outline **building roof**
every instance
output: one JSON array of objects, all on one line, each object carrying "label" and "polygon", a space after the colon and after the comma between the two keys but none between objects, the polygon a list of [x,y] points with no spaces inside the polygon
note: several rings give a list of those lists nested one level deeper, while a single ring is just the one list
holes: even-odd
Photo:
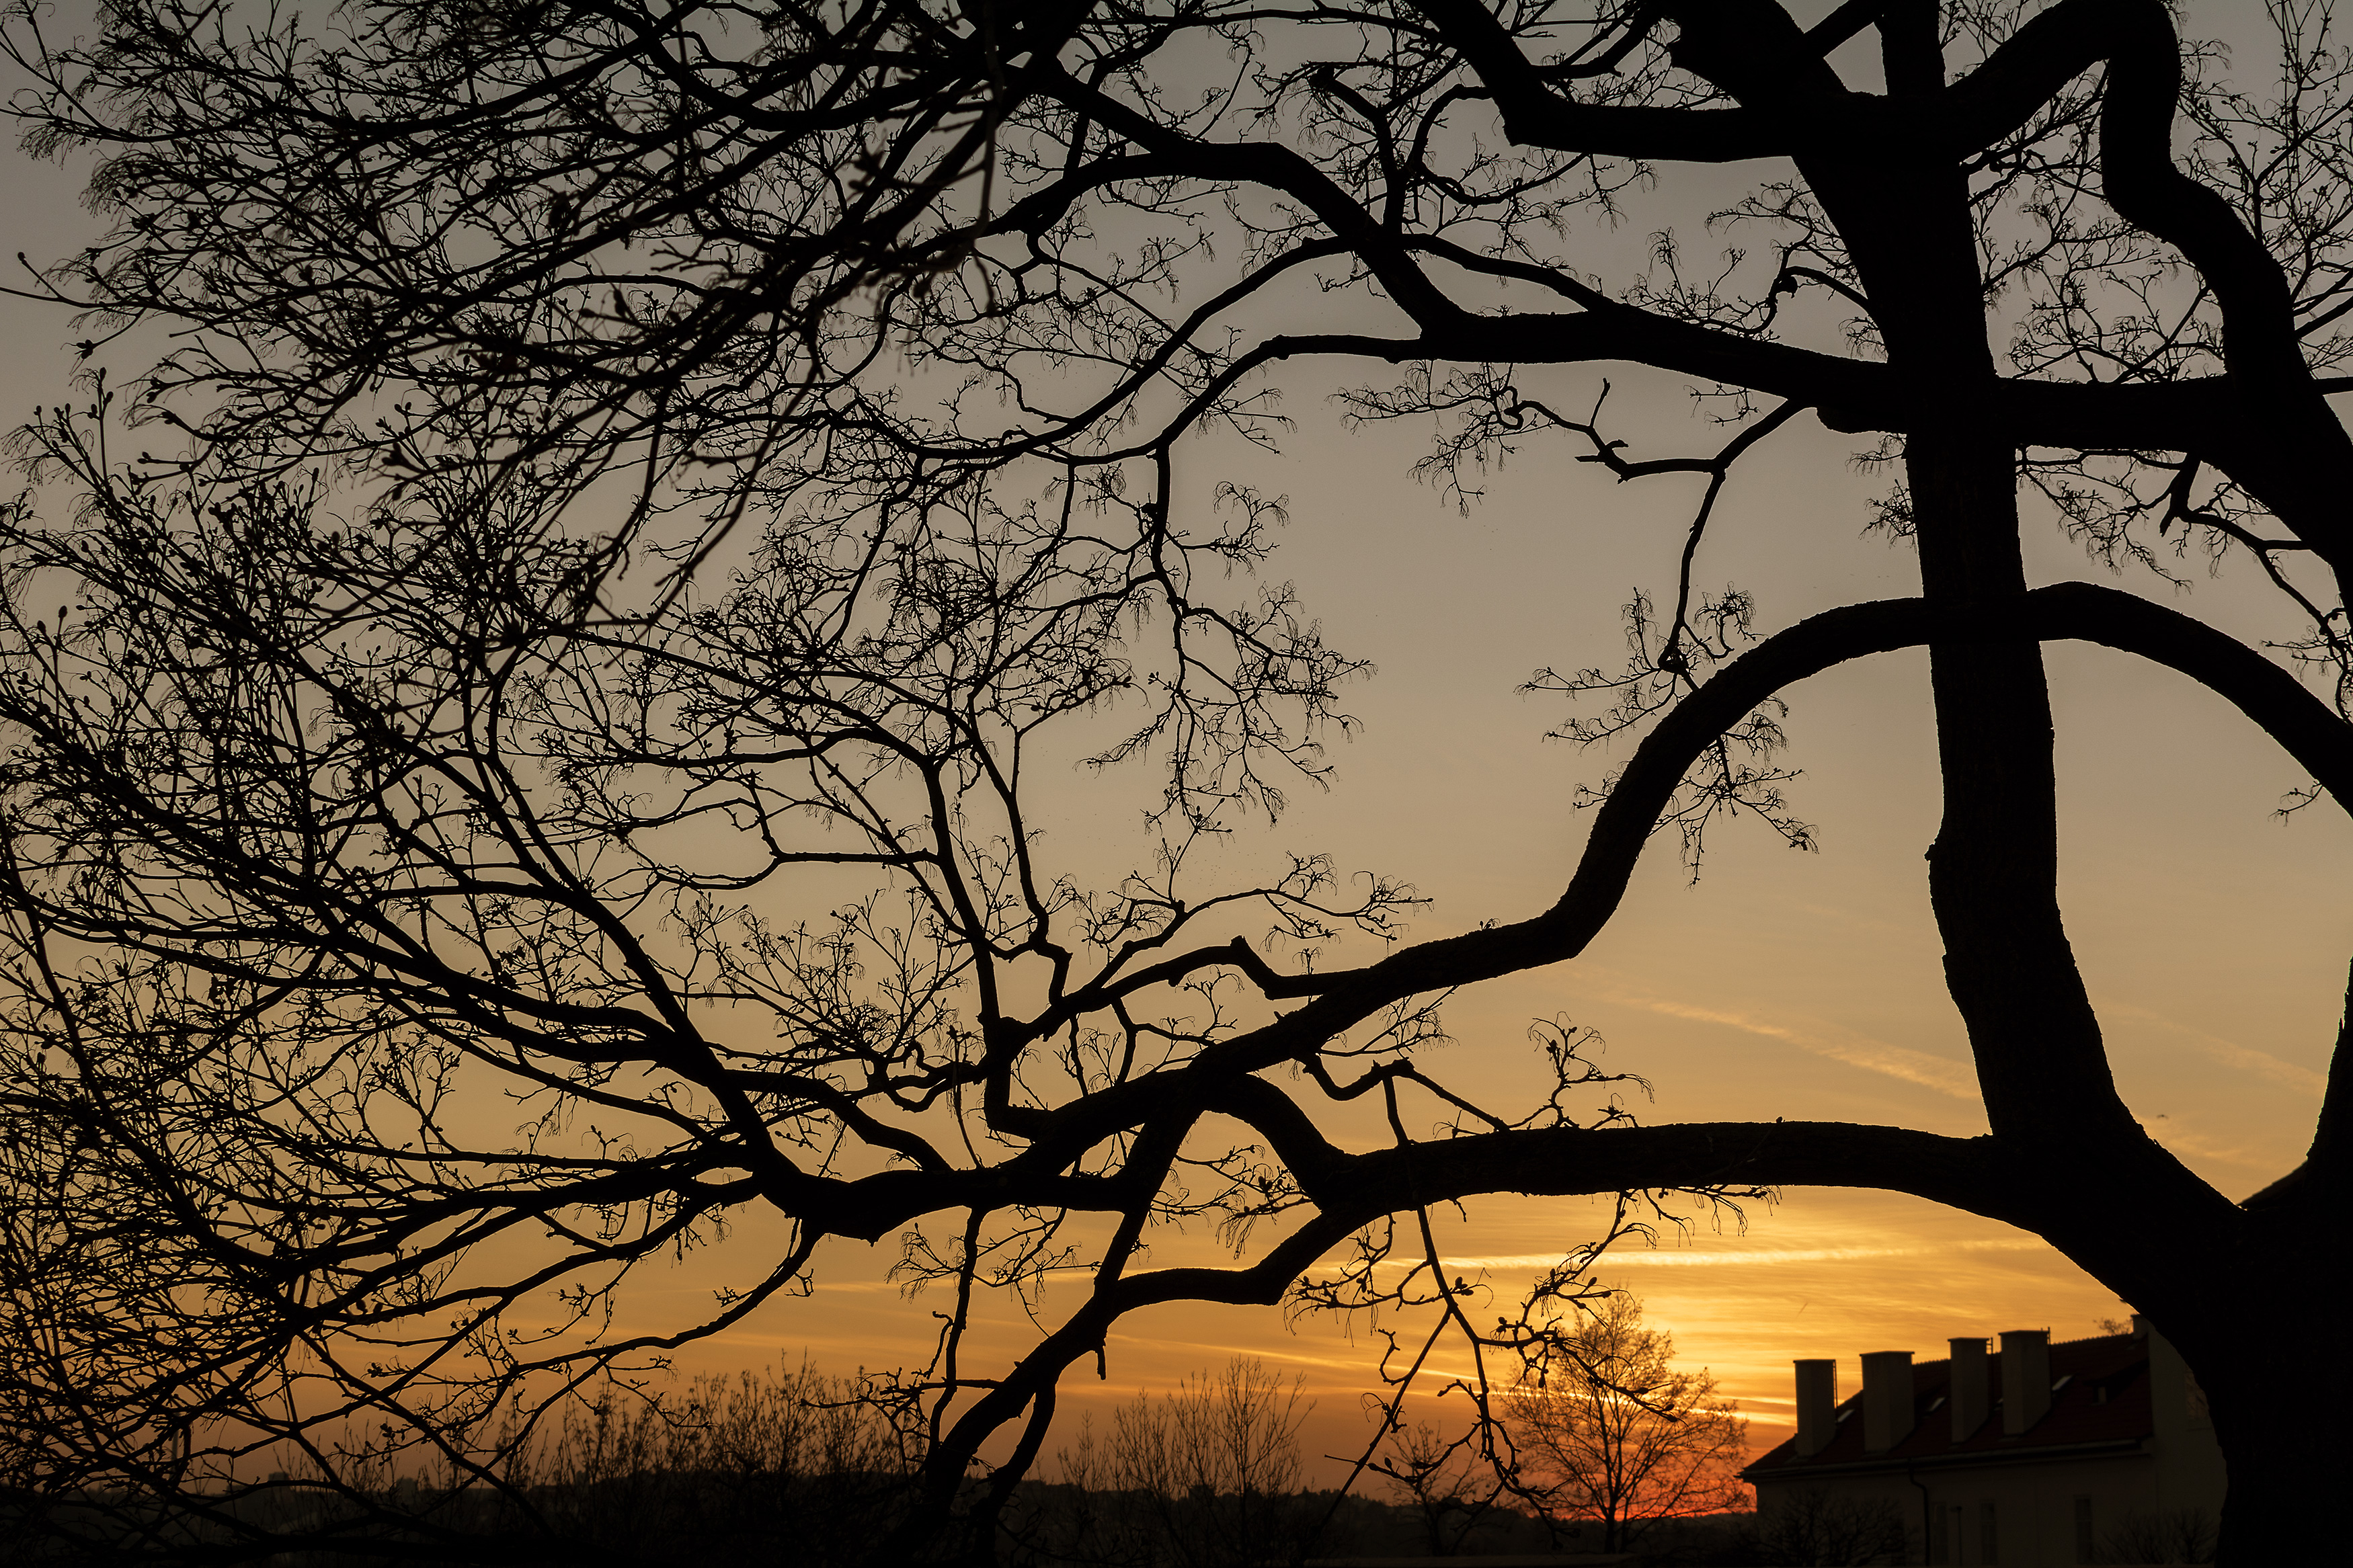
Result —
[{"label": "building roof", "polygon": [[2147,1339],[2128,1333],[2051,1343],[2048,1350],[2053,1390],[2050,1410],[2024,1434],[2004,1436],[2000,1394],[2002,1355],[1989,1355],[1988,1415],[1974,1431],[1956,1442],[1951,1426],[1951,1363],[1944,1359],[1913,1364],[1913,1430],[1886,1452],[1865,1454],[1861,1391],[1838,1405],[1835,1435],[1821,1451],[1801,1458],[1793,1438],[1772,1449],[1741,1473],[1749,1480],[1773,1483],[1844,1468],[2000,1462],[2011,1458],[2057,1457],[2056,1449],[2134,1446],[2154,1435]]}]

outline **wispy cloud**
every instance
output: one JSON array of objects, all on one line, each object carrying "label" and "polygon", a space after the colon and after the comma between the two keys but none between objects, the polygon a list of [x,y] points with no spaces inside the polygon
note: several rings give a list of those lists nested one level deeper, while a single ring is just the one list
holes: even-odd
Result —
[{"label": "wispy cloud", "polygon": [[1833,1037],[1740,1012],[1696,1006],[1633,991],[1602,991],[1608,1000],[1665,1016],[1715,1024],[1785,1043],[1810,1053],[1924,1087],[1953,1098],[1974,1102],[1979,1098],[1972,1068],[1965,1063],[1857,1036]]},{"label": "wispy cloud", "polygon": [[2101,1011],[2157,1027],[2184,1038],[2205,1056],[2221,1065],[2305,1093],[2316,1099],[2324,1093],[2326,1083],[2324,1074],[2259,1049],[2247,1047],[2181,1023],[2164,1015],[2134,1005],[2103,999]]},{"label": "wispy cloud", "polygon": [[2176,1125],[2170,1119],[2160,1117],[2144,1124],[2144,1128],[2157,1142],[2176,1154],[2214,1160],[2257,1169],[2277,1169],[2284,1163],[2277,1150],[2270,1151],[2258,1156],[2240,1145],[2221,1143],[2190,1129]]},{"label": "wispy cloud", "polygon": [[[1611,1249],[1602,1266],[1609,1270],[1626,1267],[1763,1267],[1952,1255],[1957,1252],[2037,1251],[2048,1245],[2035,1237],[1975,1238],[1916,1247],[1863,1246],[1800,1248],[1749,1247],[1703,1250],[1675,1247]],[[1510,1271],[1549,1268],[1560,1260],[1559,1253],[1449,1258],[1450,1269]]]},{"label": "wispy cloud", "polygon": [[1253,1357],[1285,1370],[1306,1369],[1335,1373],[1351,1381],[1363,1378],[1366,1357],[1353,1345],[1335,1345],[1330,1353],[1316,1354],[1302,1349],[1296,1341],[1284,1344],[1271,1344],[1263,1340],[1231,1342],[1217,1340],[1198,1340],[1162,1333],[1145,1335],[1112,1332],[1106,1342],[1120,1349],[1124,1356],[1143,1356],[1209,1366],[1232,1358]]}]

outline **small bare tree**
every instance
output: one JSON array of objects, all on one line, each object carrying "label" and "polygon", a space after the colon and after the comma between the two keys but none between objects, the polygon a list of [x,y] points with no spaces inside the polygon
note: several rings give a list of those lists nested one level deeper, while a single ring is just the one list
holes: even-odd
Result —
[{"label": "small bare tree", "polygon": [[1762,1508],[1755,1539],[1757,1561],[1780,1568],[1856,1568],[1873,1562],[1904,1562],[1911,1542],[1901,1506],[1889,1500],[1841,1497],[1827,1488],[1814,1487],[1775,1500],[1768,1514]]},{"label": "small bare tree", "polygon": [[1423,1542],[1432,1554],[1450,1555],[1457,1552],[1513,1488],[1507,1471],[1491,1463],[1492,1449],[1478,1440],[1483,1435],[1478,1427],[1449,1440],[1436,1426],[1419,1422],[1409,1430],[1389,1432],[1386,1451],[1367,1467],[1387,1480],[1391,1494],[1419,1516]]},{"label": "small bare tree", "polygon": [[2217,1535],[2213,1520],[2202,1510],[2193,1508],[2130,1513],[2115,1528],[2103,1533],[2095,1561],[2116,1564],[2201,1564],[2214,1562]]},{"label": "small bare tree", "polygon": [[1509,1406],[1508,1424],[1518,1449],[1521,1479],[1528,1496],[1555,1521],[1588,1520],[1602,1525],[1602,1551],[1625,1551],[1661,1520],[1725,1511],[1742,1505],[1746,1492],[1736,1475],[1746,1453],[1746,1422],[1737,1416],[1736,1403],[1717,1396],[1712,1374],[1675,1370],[1672,1335],[1642,1326],[1642,1305],[1630,1292],[1614,1292],[1548,1347]]},{"label": "small bare tree", "polygon": [[1219,1373],[1198,1373],[1160,1398],[1142,1392],[1114,1413],[1107,1440],[1096,1439],[1090,1421],[1074,1446],[1060,1452],[1062,1479],[1080,1491],[1071,1539],[1053,1543],[1070,1560],[1208,1568],[1284,1561],[1302,1554],[1323,1510],[1300,1494],[1299,1427],[1313,1406],[1297,1378],[1287,1384],[1256,1358],[1236,1357]]}]

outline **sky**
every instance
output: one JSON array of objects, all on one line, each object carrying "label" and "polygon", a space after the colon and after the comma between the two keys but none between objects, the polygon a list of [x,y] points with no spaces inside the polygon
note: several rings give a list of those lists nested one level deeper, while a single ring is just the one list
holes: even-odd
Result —
[{"label": "sky", "polygon": [[[1630,589],[1666,590],[1698,481],[1676,478],[1622,487],[1575,458],[1575,438],[1525,447],[1468,515],[1411,478],[1418,432],[1347,432],[1327,395],[1350,379],[1342,369],[1285,384],[1296,433],[1279,455],[1197,448],[1180,488],[1231,477],[1288,497],[1292,518],[1267,575],[1297,582],[1333,643],[1379,666],[1346,694],[1361,731],[1333,746],[1334,788],[1303,792],[1280,827],[1231,847],[1238,863],[1293,847],[1406,878],[1431,899],[1409,933],[1419,939],[1536,912],[1559,894],[1587,826],[1573,788],[1600,782],[1614,759],[1545,739],[1568,710],[1516,689],[1538,666],[1615,665]],[[1605,1065],[1648,1078],[1656,1098],[1629,1100],[1641,1120],[1848,1119],[1965,1135],[1984,1128],[1926,905],[1924,856],[1939,811],[1923,655],[1911,652],[1842,668],[1788,692],[1794,809],[1819,829],[1820,852],[1797,853],[1749,823],[1718,836],[1694,884],[1664,839],[1652,844],[1619,918],[1578,961],[1484,986],[1456,1000],[1435,1069],[1469,1089],[1506,1093],[1534,1062],[1529,1024],[1563,1016],[1605,1037]],[[2051,648],[2062,798],[2063,901],[2127,1102],[2158,1139],[2231,1197],[2243,1197],[2294,1165],[2309,1136],[2353,948],[2353,830],[2325,805],[2282,821],[2274,809],[2304,776],[2223,704],[2171,673],[2100,648]],[[1638,1292],[1688,1367],[1706,1367],[1748,1417],[1756,1452],[1788,1435],[1792,1358],[1835,1357],[1852,1391],[1862,1352],[1942,1355],[1946,1338],[2033,1327],[2076,1338],[2130,1310],[2034,1237],[1898,1194],[1803,1188],[1612,1253],[1600,1276]],[[1838,603],[1916,592],[1911,554],[1864,530],[1875,482],[1853,465],[1855,442],[1800,420],[1742,464],[1700,565],[1700,583],[1748,588],[1767,630]],[[1194,1306],[1132,1316],[1111,1340],[1103,1378],[1074,1369],[1063,1408],[1082,1415],[1242,1354],[1300,1376],[1313,1399],[1311,1473],[1330,1480],[1363,1441],[1379,1326]],[[681,1356],[691,1372],[810,1358],[834,1372],[922,1361],[942,1303],[886,1279],[893,1249],[841,1244],[820,1257],[818,1288]],[[1493,1287],[1499,1304],[1607,1217],[1592,1201],[1481,1199],[1444,1231],[1451,1264]],[[2143,573],[2115,578],[2050,529],[2028,536],[2034,580],[2112,580],[2255,638],[2291,629],[2242,568],[2175,590]],[[0,300],[0,403],[9,424],[63,394],[76,331],[53,310]],[[10,156],[0,166],[0,255],[57,256],[88,230],[72,176]],[[1134,842],[1136,779],[1103,781],[1073,767],[1055,787],[1055,826],[1080,857],[1125,854]],[[1620,373],[1614,404],[1638,458],[1706,451],[1722,437],[1694,417],[1679,382]],[[651,1324],[761,1253],[760,1226],[747,1223],[726,1251],[641,1283],[628,1310]],[[1567,404],[1590,400],[1600,373],[1566,370],[1545,384]],[[1155,1258],[1216,1256],[1212,1237],[1169,1237]],[[991,1330],[1008,1344],[1025,1331],[1008,1316]]]}]

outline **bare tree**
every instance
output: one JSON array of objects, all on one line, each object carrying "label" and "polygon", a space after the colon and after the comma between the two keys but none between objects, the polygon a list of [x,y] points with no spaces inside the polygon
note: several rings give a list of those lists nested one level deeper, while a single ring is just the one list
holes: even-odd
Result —
[{"label": "bare tree", "polygon": [[1520,1481],[1549,1519],[1598,1521],[1603,1552],[1630,1551],[1658,1521],[1735,1510],[1748,1500],[1736,1473],[1746,1457],[1746,1422],[1737,1417],[1736,1403],[1717,1396],[1712,1374],[1675,1370],[1672,1335],[1643,1327],[1641,1302],[1628,1292],[1619,1290],[1550,1349],[1512,1399],[1508,1422],[1515,1444]]},{"label": "bare tree", "polygon": [[1255,1358],[1236,1357],[1219,1373],[1199,1373],[1159,1397],[1143,1392],[1115,1411],[1107,1437],[1098,1442],[1089,1423],[1075,1446],[1059,1452],[1062,1479],[1077,1489],[1085,1517],[1055,1553],[1071,1561],[1215,1568],[1296,1560],[1305,1554],[1327,1505],[1302,1494],[1299,1429],[1312,1407],[1297,1377],[1288,1384]]},{"label": "bare tree", "polygon": [[[533,1479],[523,1496],[563,1535],[634,1563],[696,1564],[724,1557],[786,1557],[808,1564],[858,1563],[875,1536],[889,1530],[907,1504],[912,1467],[906,1447],[860,1395],[854,1381],[823,1375],[806,1363],[792,1371],[697,1376],[676,1399],[649,1401],[617,1392],[571,1410],[527,1454],[529,1469],[510,1471],[509,1480]],[[461,1468],[443,1465],[438,1473],[416,1476],[417,1511],[444,1536],[464,1534],[465,1520],[435,1519],[433,1492],[461,1515],[470,1499]],[[502,1521],[510,1537],[531,1521]]]},{"label": "bare tree", "polygon": [[2213,1521],[2201,1510],[2192,1508],[2129,1514],[2120,1525],[2103,1533],[2097,1554],[2099,1562],[2116,1563],[2154,1564],[2191,1564],[2211,1563],[2216,1553]]},{"label": "bare tree", "polygon": [[1760,1508],[1756,1537],[1757,1561],[1794,1568],[1857,1568],[1865,1563],[1905,1561],[1912,1546],[1901,1506],[1892,1500],[1841,1497],[1827,1488],[1810,1488],[1774,1499],[1769,1509]]},{"label": "bare tree", "polygon": [[1388,1448],[1367,1467],[1384,1479],[1392,1496],[1419,1516],[1422,1542],[1430,1555],[1453,1555],[1500,1503],[1508,1510],[1521,1494],[1508,1463],[1499,1463],[1487,1429],[1480,1425],[1449,1440],[1436,1426],[1418,1422],[1410,1430],[1390,1432]]},{"label": "bare tree", "polygon": [[[1853,0],[1803,21],[1770,0],[1059,3],[353,0],[327,16],[178,0],[112,0],[82,42],[21,0],[7,28],[34,151],[88,158],[107,234],[31,289],[82,310],[91,360],[157,356],[21,432],[37,488],[6,510],[0,616],[0,1407],[16,1493],[114,1510],[105,1551],[206,1541],[268,1552],[235,1500],[269,1453],[347,1476],[326,1435],[361,1427],[497,1490],[541,1422],[795,1290],[827,1237],[906,1237],[898,1268],[952,1301],[934,1363],[867,1390],[926,1469],[899,1552],[962,1509],[982,1528],[1045,1439],[1058,1380],[1135,1309],[1174,1300],[1428,1307],[1487,1388],[1557,1342],[1583,1252],[1500,1326],[1472,1321],[1425,1210],[1487,1192],[1737,1194],[1808,1183],[1910,1192],[2036,1231],[2150,1317],[2196,1368],[2232,1468],[2223,1562],[2320,1555],[2343,1358],[2281,1380],[2264,1344],[2335,1342],[2322,1235],[2345,1189],[2342,1049],[2306,1163],[2233,1203],[2148,1140],[2119,1097],[2059,910],[2046,640],[2091,639],[2171,667],[2236,705],[2342,805],[2353,771],[2344,597],[2353,441],[2328,404],[2349,348],[2346,58],[2324,0],[2273,0],[2268,80],[2245,87],[2155,0]],[[1439,421],[1425,475],[1465,495],[1506,449],[1706,479],[1704,500],[1634,616],[1630,665],[1537,679],[1589,702],[1573,735],[1638,734],[1556,903],[1335,964],[1341,938],[1398,939],[1409,889],[1303,857],[1245,886],[1204,884],[1198,850],[1312,779],[1357,658],[1327,646],[1293,590],[1257,581],[1282,505],[1214,472],[1215,440],[1279,440],[1273,382],[1327,360],[1403,367],[1348,394],[1356,417]],[[1543,1081],[1523,1105],[1474,1106],[1424,1060],[1453,989],[1577,956],[1609,920],[1651,834],[1751,815],[1795,843],[1777,694],[1841,662],[1926,646],[1945,795],[1928,888],[1992,1131],[1978,1140],[1822,1121],[1633,1126],[1567,1028],[1541,1036]],[[1748,454],[1804,418],[1877,444],[1883,526],[1917,550],[1919,596],[1845,606],[1756,637],[1750,602],[1694,586]],[[1163,770],[1163,807],[1134,875],[1108,884],[1049,860],[1026,780],[1057,743]],[[2026,587],[2028,525],[2162,574],[2186,552],[2260,575],[2300,622],[2277,656],[2112,586]],[[638,1333],[607,1329],[628,1278],[758,1208],[786,1228],[776,1256],[711,1311]],[[1692,168],[1752,243],[1715,268],[1664,237],[1629,270],[1588,240]],[[1714,451],[1638,459],[1601,395],[1603,365],[1693,385],[1732,428]],[[1019,1290],[1046,1325],[1009,1369],[967,1355],[976,1291]],[[1227,1226],[1233,1267],[1152,1267],[1149,1235],[1196,1218]],[[1371,1095],[1393,1143],[1344,1144],[1327,1113]],[[1013,1425],[1010,1463],[968,1489],[983,1442]],[[1585,397],[1548,395],[1539,367],[1592,367]],[[2274,1336],[2239,1331],[2247,1296],[2269,1302]]]}]

